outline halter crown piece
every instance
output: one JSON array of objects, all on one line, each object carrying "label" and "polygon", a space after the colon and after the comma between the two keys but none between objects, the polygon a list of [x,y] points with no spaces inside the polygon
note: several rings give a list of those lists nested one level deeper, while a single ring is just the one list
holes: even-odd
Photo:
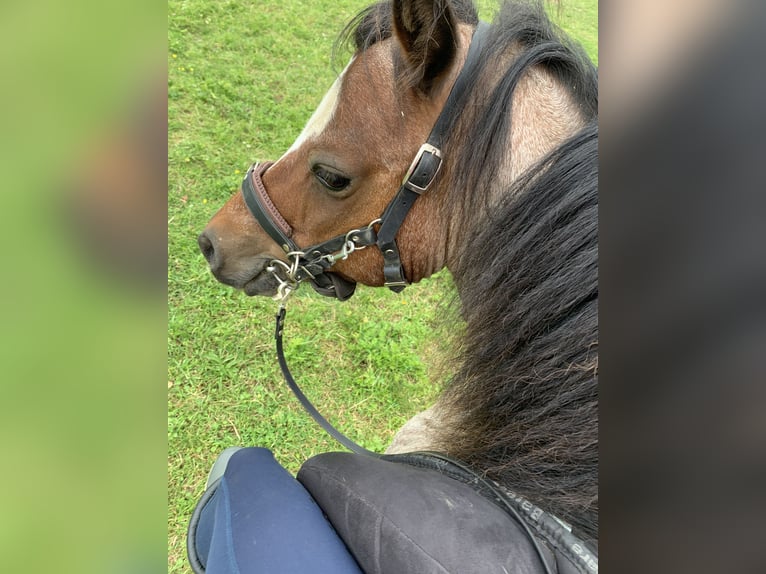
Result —
[{"label": "halter crown piece", "polygon": [[246,173],[242,186],[242,195],[249,210],[267,233],[287,254],[289,263],[273,259],[269,268],[279,283],[277,298],[283,305],[291,293],[304,281],[309,281],[314,289],[322,295],[345,300],[353,295],[356,285],[329,271],[338,260],[346,259],[353,252],[376,244],[383,256],[385,286],[398,293],[408,286],[396,241],[396,235],[417,198],[429,189],[441,167],[443,159],[441,148],[443,138],[448,128],[446,111],[454,107],[469,86],[465,70],[471,69],[479,60],[483,41],[490,25],[480,22],[474,33],[464,65],[426,142],[421,146],[409,168],[397,193],[379,218],[365,226],[304,249],[299,248],[292,240],[292,228],[278,211],[269,197],[262,180],[263,174],[274,162],[256,163]]}]

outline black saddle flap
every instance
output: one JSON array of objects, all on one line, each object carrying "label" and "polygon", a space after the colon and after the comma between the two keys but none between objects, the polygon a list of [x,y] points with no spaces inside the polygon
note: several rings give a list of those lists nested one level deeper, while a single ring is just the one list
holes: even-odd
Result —
[{"label": "black saddle flap", "polygon": [[[359,564],[367,574],[446,573],[452,574],[531,573],[544,572],[539,557],[526,534],[515,520],[500,508],[465,484],[432,470],[350,453],[326,453],[310,458],[302,467],[296,478],[305,486],[322,509]],[[549,564],[556,561],[543,544],[543,551]]]}]

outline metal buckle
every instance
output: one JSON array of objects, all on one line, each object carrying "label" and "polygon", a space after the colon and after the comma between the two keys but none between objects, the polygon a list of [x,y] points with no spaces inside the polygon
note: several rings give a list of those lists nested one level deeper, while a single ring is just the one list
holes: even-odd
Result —
[{"label": "metal buckle", "polygon": [[[441,167],[442,163],[442,157],[440,149],[428,143],[424,143],[420,148],[416,156],[403,179],[402,185],[414,192],[420,194],[424,193],[430,186],[433,182]],[[428,182],[422,187],[417,185],[409,180],[418,167],[424,153],[428,153],[438,158],[439,162],[436,169],[432,174]]]}]

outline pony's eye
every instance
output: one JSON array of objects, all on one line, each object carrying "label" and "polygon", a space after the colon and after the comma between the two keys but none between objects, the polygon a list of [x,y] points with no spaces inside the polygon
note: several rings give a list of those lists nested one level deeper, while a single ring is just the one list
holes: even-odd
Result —
[{"label": "pony's eye", "polygon": [[315,165],[312,169],[313,174],[321,184],[329,190],[335,192],[341,191],[349,185],[350,179],[331,170],[321,165]]}]

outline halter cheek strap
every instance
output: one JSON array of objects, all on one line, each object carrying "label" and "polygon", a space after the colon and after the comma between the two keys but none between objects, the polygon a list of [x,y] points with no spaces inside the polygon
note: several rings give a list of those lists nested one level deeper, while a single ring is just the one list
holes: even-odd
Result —
[{"label": "halter cheek strap", "polygon": [[402,291],[407,284],[396,240],[396,236],[409,211],[419,196],[427,190],[433,182],[441,167],[442,162],[440,149],[427,143],[420,147],[420,150],[404,178],[402,185],[394,198],[388,205],[381,218],[382,224],[378,234],[377,245],[383,255],[384,261],[384,272],[385,286],[396,292]]},{"label": "halter cheek strap", "polygon": [[421,147],[405,176],[401,186],[393,200],[390,202],[381,218],[383,222],[379,231],[377,244],[384,256],[384,267],[385,285],[396,292],[403,290],[407,283],[395,238],[409,211],[419,197],[428,190],[434,181],[442,166],[442,154],[441,149],[444,138],[450,127],[448,111],[456,107],[469,86],[469,75],[465,72],[475,68],[481,56],[483,44],[490,26],[482,21],[478,25],[474,32],[464,64],[450,92],[443,108],[426,141]]},{"label": "halter cheek strap", "polygon": [[[302,250],[292,240],[292,228],[276,208],[266,192],[262,177],[273,162],[255,164],[249,169],[242,184],[242,192],[246,205],[264,230],[287,254],[290,264],[277,260],[272,262],[271,268],[280,285],[278,296],[283,300],[303,281],[308,280],[319,293],[345,300],[353,294],[355,284],[328,270],[339,260],[347,258],[352,252],[376,244],[383,256],[385,286],[398,293],[408,285],[396,239],[399,230],[418,197],[430,188],[442,166],[442,141],[450,126],[447,111],[455,107],[469,86],[469,75],[464,72],[473,68],[479,60],[489,25],[481,21],[474,33],[464,65],[426,142],[420,148],[403,179],[401,186],[380,217],[365,227],[351,230],[347,233]],[[277,267],[281,267],[286,279],[277,274]]]}]

